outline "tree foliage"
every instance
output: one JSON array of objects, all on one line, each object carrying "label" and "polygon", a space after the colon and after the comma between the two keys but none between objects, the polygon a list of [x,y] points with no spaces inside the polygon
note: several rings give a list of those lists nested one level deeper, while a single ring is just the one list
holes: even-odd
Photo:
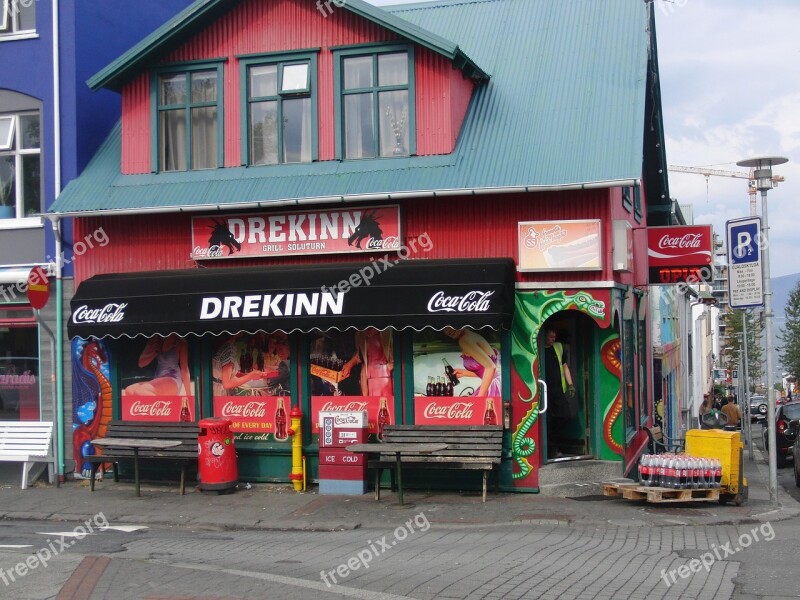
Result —
[{"label": "tree foliage", "polygon": [[733,309],[723,315],[723,320],[730,333],[727,340],[728,346],[733,347],[733,351],[724,354],[724,366],[731,371],[737,369],[739,353],[743,353],[741,333],[746,322],[747,366],[748,386],[752,392],[756,384],[764,374],[763,350],[759,341],[761,337],[763,328],[760,319],[754,315],[752,310]]},{"label": "tree foliage", "polygon": [[782,366],[783,370],[795,376],[800,375],[800,281],[790,293],[785,309],[785,324],[781,337],[782,345],[779,349]]}]

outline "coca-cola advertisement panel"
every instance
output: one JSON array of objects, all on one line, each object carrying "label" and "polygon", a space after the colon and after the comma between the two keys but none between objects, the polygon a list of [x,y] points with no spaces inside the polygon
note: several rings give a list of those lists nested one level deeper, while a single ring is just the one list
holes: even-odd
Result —
[{"label": "coca-cola advertisement panel", "polygon": [[696,283],[713,281],[713,232],[711,224],[710,225],[649,227],[647,231],[648,237],[648,256],[649,278],[651,284],[663,284],[683,282]]},{"label": "coca-cola advertisement panel", "polygon": [[518,271],[523,272],[568,271],[597,271],[602,269],[602,239],[601,222],[598,218],[589,220],[531,221],[518,223],[519,258],[518,263]]},{"label": "coca-cola advertisement panel", "polygon": [[288,442],[289,416],[291,405],[291,352],[289,337],[281,332],[271,333],[259,332],[254,334],[244,333],[223,337],[215,342],[212,360],[212,380],[214,416],[230,419],[237,440]]},{"label": "coca-cola advertisement panel", "polygon": [[143,341],[139,340],[123,345],[119,353],[119,369],[120,375],[122,416],[123,420],[180,421],[196,421],[194,384],[190,371],[190,350],[187,340],[173,333],[165,337],[155,336]]},{"label": "coca-cola advertisement panel", "polygon": [[499,423],[495,407],[501,406],[501,399],[497,397],[441,397],[415,396],[415,424],[424,425],[498,425]]},{"label": "coca-cola advertisement panel", "polygon": [[286,398],[274,396],[215,396],[213,400],[213,416],[229,419],[231,423],[231,431],[237,434],[234,438],[255,441],[277,441],[282,442],[288,440],[288,419],[289,407]]},{"label": "coca-cola advertisement panel", "polygon": [[335,411],[340,412],[367,411],[367,430],[370,435],[379,435],[379,414],[383,411],[380,420],[382,425],[396,423],[394,409],[394,396],[311,396],[311,412],[313,416],[312,429],[312,434],[318,434],[320,430],[319,413]]},{"label": "coca-cola advertisement panel", "polygon": [[[392,330],[381,331],[371,327],[361,331],[348,331],[312,332],[309,353],[312,412],[315,416],[321,411],[368,411],[369,432],[381,438],[384,425],[395,422],[393,413],[394,393],[394,342]],[[314,433],[318,432],[319,423],[315,423]]]},{"label": "coca-cola advertisement panel", "polygon": [[231,258],[377,252],[397,251],[401,247],[400,213],[399,205],[390,206],[347,208],[331,210],[297,211],[282,213],[261,213],[195,217],[192,221],[192,247],[191,258],[198,260]]},{"label": "coca-cola advertisement panel", "polygon": [[183,420],[192,421],[196,420],[194,401],[189,402],[189,396],[141,396],[123,395],[121,401],[121,420],[172,422],[181,420],[181,413],[185,404],[187,412],[183,412]]},{"label": "coca-cola advertisement panel", "polygon": [[422,331],[414,334],[413,363],[415,406],[415,423],[499,425],[498,410],[501,405],[502,387],[499,332],[488,329],[479,331],[466,327],[457,329],[447,327],[441,332]]}]

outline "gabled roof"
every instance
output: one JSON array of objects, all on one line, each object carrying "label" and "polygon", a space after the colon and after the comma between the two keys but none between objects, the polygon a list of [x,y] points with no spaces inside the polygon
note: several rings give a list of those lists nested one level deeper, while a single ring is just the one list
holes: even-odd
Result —
[{"label": "gabled roof", "polygon": [[[239,209],[288,204],[447,195],[501,191],[533,191],[637,184],[642,178],[646,112],[649,36],[648,4],[634,0],[604,0],[600,2],[569,2],[558,0],[449,0],[391,7],[392,15],[431,33],[457,39],[464,51],[493,75],[489,81],[476,88],[453,154],[448,155],[323,162],[120,176],[121,141],[119,128],[111,134],[81,177],[70,183],[51,208],[53,212],[74,214],[135,209],[194,210]],[[660,114],[660,101],[651,106]]]},{"label": "gabled roof", "polygon": [[[107,88],[119,91],[132,74],[186,40],[235,4],[232,0],[197,0],[87,81],[91,89]],[[481,69],[454,43],[442,36],[424,29],[362,0],[347,0],[339,7],[349,11],[448,58],[469,77],[480,79],[488,78],[487,74]]]}]

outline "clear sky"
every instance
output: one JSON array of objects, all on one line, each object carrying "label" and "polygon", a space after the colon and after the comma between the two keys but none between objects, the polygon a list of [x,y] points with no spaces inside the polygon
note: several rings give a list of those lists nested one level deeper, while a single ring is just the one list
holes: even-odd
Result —
[{"label": "clear sky", "polygon": [[[786,156],[791,162],[774,169],[774,173],[785,177],[786,181],[768,193],[771,275],[775,277],[800,272],[800,98],[800,0],[655,0],[662,95],[667,140],[666,149],[669,164],[743,172],[747,171],[735,165],[736,161],[756,156]],[[711,223],[718,234],[724,237],[726,220],[749,216],[750,206],[746,180],[727,177],[710,177],[672,172],[670,176],[671,195],[682,204],[692,204],[695,223]],[[377,5],[399,4],[398,0],[368,0]],[[531,1],[603,1],[599,0],[526,0]],[[756,204],[761,214],[760,196]]]}]

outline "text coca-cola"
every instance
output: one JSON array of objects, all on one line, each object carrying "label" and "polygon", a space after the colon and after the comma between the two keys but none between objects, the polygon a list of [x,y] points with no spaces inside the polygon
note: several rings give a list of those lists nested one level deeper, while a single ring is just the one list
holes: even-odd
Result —
[{"label": "text coca-cola", "polygon": [[438,405],[435,401],[428,404],[424,409],[424,415],[426,418],[443,419],[468,419],[472,417],[474,402],[456,402],[451,405]]},{"label": "text coca-cola", "polygon": [[137,400],[131,404],[130,412],[132,416],[161,417],[159,416],[167,417],[171,416],[171,403],[167,401],[155,400],[149,403]]},{"label": "text coca-cola", "polygon": [[428,312],[485,312],[489,310],[490,306],[490,298],[494,293],[494,291],[484,291],[474,290],[462,295],[447,296],[443,291],[436,292],[430,299],[427,306]]},{"label": "text coca-cola", "polygon": [[77,324],[84,323],[103,323],[118,322],[123,320],[125,315],[124,309],[127,307],[128,303],[110,303],[101,308],[91,309],[85,305],[78,308],[74,311],[72,318],[73,322]]},{"label": "text coca-cola", "polygon": [[263,402],[252,401],[244,404],[237,404],[233,402],[228,402],[223,405],[220,416],[223,417],[247,417],[262,418],[266,416],[266,403]]}]

